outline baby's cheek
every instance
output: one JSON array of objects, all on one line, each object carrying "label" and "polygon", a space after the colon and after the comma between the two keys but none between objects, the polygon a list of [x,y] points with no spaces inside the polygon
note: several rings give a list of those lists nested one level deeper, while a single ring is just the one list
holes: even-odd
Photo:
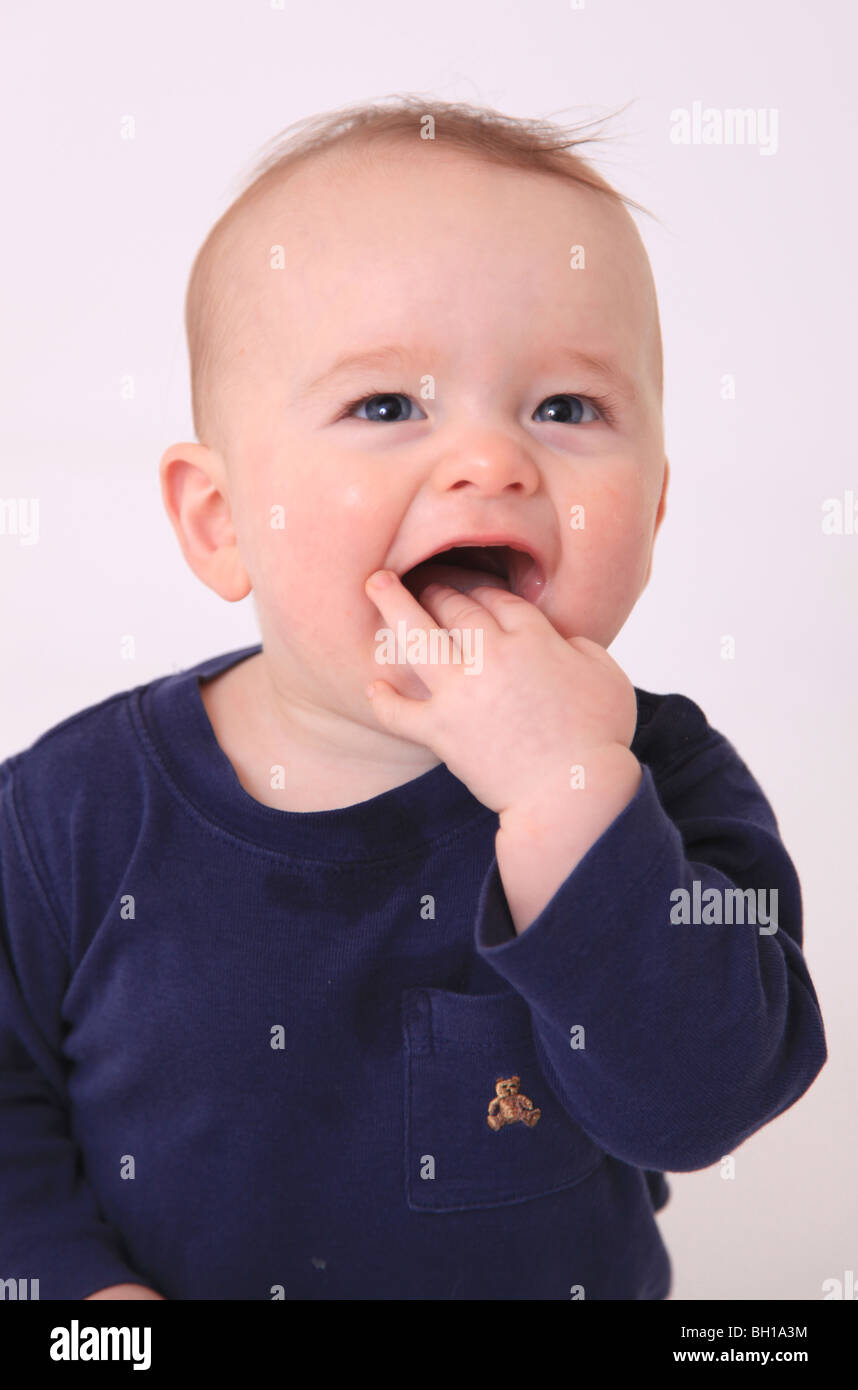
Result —
[{"label": "baby's cheek", "polygon": [[395,520],[385,519],[385,505],[390,510],[390,499],[378,495],[378,488],[353,477],[332,479],[321,466],[313,470],[293,471],[281,505],[272,505],[269,512],[261,508],[258,513],[259,578],[266,591],[266,606],[287,624],[294,638],[311,639],[314,647],[323,648],[329,641],[341,648],[344,630],[366,642],[366,630],[377,628],[380,618],[366,597],[362,584],[371,572],[379,567],[383,557],[382,535],[395,532]]},{"label": "baby's cheek", "polygon": [[645,523],[636,508],[634,495],[625,495],[614,490],[590,499],[585,512],[585,525],[578,531],[572,530],[567,545],[570,580],[565,597],[569,606],[571,625],[575,632],[589,637],[603,645],[612,640],[634,606],[644,581],[648,554]]},{"label": "baby's cheek", "polygon": [[636,518],[633,500],[614,489],[602,489],[587,498],[578,517],[573,517],[568,534],[567,549],[574,563],[584,563],[588,573],[611,572],[619,565],[624,568],[632,558],[640,541],[641,527]]},{"label": "baby's cheek", "polygon": [[329,514],[340,538],[350,542],[350,553],[357,557],[362,555],[369,556],[370,570],[381,563],[378,554],[379,548],[384,551],[401,523],[402,516],[407,508],[407,498],[398,499],[388,477],[387,487],[382,486],[379,477],[363,478],[352,475],[330,490]]},{"label": "baby's cheek", "polygon": [[352,481],[345,485],[339,494],[338,500],[341,508],[346,514],[356,519],[361,515],[368,515],[372,506],[378,504],[378,499],[369,483]]}]

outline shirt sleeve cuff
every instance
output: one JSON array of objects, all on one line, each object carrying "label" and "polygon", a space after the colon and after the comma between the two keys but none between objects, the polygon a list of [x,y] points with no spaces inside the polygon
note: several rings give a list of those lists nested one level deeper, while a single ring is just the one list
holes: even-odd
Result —
[{"label": "shirt sleeve cuff", "polygon": [[683,850],[681,836],[659,801],[650,767],[642,765],[642,778],[633,798],[588,850],[535,919],[520,935],[515,932],[495,855],[481,887],[475,922],[475,943],[478,951],[504,972],[507,957],[525,968],[531,954],[544,971],[555,938],[562,934],[564,954],[570,950],[570,920],[603,922],[649,878],[667,856]]}]

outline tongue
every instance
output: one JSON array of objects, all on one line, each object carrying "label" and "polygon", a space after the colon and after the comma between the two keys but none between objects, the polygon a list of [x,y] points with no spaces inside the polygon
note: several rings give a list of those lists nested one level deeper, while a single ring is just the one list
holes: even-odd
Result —
[{"label": "tongue", "polygon": [[467,594],[478,585],[486,585],[510,591],[510,586],[507,580],[498,574],[483,570],[429,561],[417,566],[403,577],[402,582],[412,595],[418,599],[423,589],[432,582],[441,583]]}]

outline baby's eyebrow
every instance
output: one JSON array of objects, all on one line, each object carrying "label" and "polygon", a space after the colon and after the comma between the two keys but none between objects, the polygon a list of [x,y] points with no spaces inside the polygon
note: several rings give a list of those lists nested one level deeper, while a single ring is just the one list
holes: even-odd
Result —
[{"label": "baby's eyebrow", "polygon": [[632,377],[614,360],[596,355],[574,347],[564,346],[553,351],[544,361],[552,368],[558,362],[573,369],[591,373],[609,385],[621,396],[631,403],[636,403],[639,398],[638,390]]},{"label": "baby's eyebrow", "polygon": [[[401,366],[418,358],[417,352],[400,345],[391,344],[372,349],[346,352],[339,357],[323,373],[297,389],[296,399],[315,396],[330,385],[335,378],[351,370]],[[559,364],[590,373],[594,376],[600,378],[632,404],[638,401],[638,391],[631,377],[615,362],[571,346],[563,346],[549,354],[541,353],[541,371]],[[427,353],[421,353],[422,362],[427,361]]]},{"label": "baby's eyebrow", "polygon": [[333,379],[349,370],[403,365],[412,355],[407,348],[397,345],[386,345],[373,349],[346,352],[321,374],[305,385],[301,387],[298,393],[299,397],[315,395],[329,384]]}]

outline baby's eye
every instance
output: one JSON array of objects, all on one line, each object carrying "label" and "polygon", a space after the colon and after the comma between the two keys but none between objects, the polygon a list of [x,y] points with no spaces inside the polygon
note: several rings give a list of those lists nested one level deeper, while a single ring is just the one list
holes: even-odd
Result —
[{"label": "baby's eye", "polygon": [[[378,391],[357,399],[346,405],[338,419],[349,417],[374,422],[401,423],[427,418],[421,409],[419,415],[414,413],[415,401],[405,392],[382,392]],[[601,419],[611,423],[613,418],[607,402],[595,401],[588,397],[571,393],[558,393],[548,398],[537,408],[534,418],[543,410],[550,411],[547,422],[554,423],[590,423]],[[365,407],[367,414],[360,413]]]},{"label": "baby's eye", "polygon": [[[537,409],[537,413],[544,408],[554,412],[548,422],[561,423],[571,422],[577,424],[582,422],[583,408],[591,410],[591,418],[596,420],[600,418],[593,404],[587,397],[566,393],[562,393],[548,398]],[[573,402],[571,409],[568,402]],[[585,419],[585,423],[591,422]]]},{"label": "baby's eye", "polygon": [[[411,407],[414,399],[403,392],[377,393],[352,401],[343,414],[373,421],[401,422],[421,418],[412,414]],[[366,405],[369,412],[365,417],[355,412]],[[406,406],[404,414],[399,404],[400,401],[406,401]],[[428,418],[421,412],[422,419]]]}]

